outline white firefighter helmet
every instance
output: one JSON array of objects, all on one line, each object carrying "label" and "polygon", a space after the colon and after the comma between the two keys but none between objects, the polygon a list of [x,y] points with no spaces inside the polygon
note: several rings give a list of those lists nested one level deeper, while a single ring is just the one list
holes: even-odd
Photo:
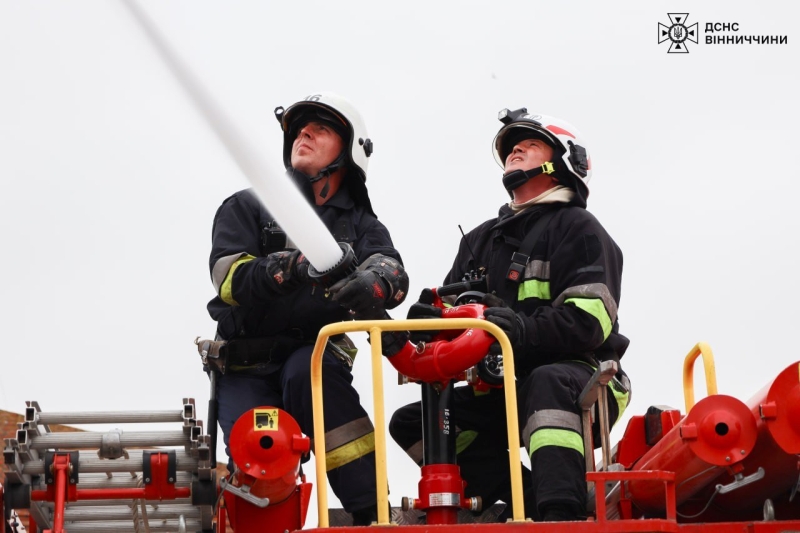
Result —
[{"label": "white firefighter helmet", "polygon": [[[291,167],[291,149],[299,127],[311,120],[322,121],[331,125],[342,138],[344,150],[337,162],[351,167],[361,178],[362,182],[366,181],[368,159],[373,151],[373,144],[367,133],[366,128],[360,114],[350,102],[338,95],[328,92],[321,92],[310,95],[286,108],[278,107],[274,111],[284,133],[283,154],[284,163],[287,169]],[[327,170],[335,170],[330,165]]]},{"label": "white firefighter helmet", "polygon": [[504,169],[506,158],[516,144],[525,137],[530,137],[532,132],[554,147],[555,170],[554,174],[557,178],[565,172],[575,178],[575,186],[584,188],[583,197],[588,196],[588,183],[592,174],[590,157],[586,145],[577,129],[569,122],[547,115],[536,113],[528,113],[526,107],[513,111],[504,109],[499,112],[498,118],[503,124],[493,141],[493,154],[497,163]]}]

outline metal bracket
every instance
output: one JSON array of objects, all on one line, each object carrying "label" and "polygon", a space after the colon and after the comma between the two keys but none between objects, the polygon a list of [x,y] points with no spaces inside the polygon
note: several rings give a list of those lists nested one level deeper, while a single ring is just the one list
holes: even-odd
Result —
[{"label": "metal bracket", "polygon": [[[143,451],[142,458],[142,472],[145,484],[148,485],[153,482],[151,459],[152,454],[164,454],[164,452]],[[167,457],[167,483],[171,484],[175,484],[177,477],[177,458],[175,450],[166,451]]]},{"label": "metal bracket", "polygon": [[39,424],[39,415],[42,411],[40,406],[37,401],[26,401],[25,420],[28,426],[27,427],[36,431],[38,435],[46,434],[51,432],[48,424]]},{"label": "metal bracket", "polygon": [[734,475],[734,481],[726,485],[722,485],[720,484],[716,485],[716,489],[719,494],[724,494],[761,479],[765,476],[765,470],[760,466],[756,472],[746,477],[740,473]]},{"label": "metal bracket", "polygon": [[194,398],[183,398],[183,408],[182,419],[184,420],[197,419],[196,412],[195,402]]},{"label": "metal bracket", "polygon": [[122,430],[113,430],[101,436],[101,445],[98,451],[98,457],[105,459],[117,459],[124,456],[124,451],[121,445],[121,438]]},{"label": "metal bracket", "polygon": [[261,498],[256,496],[249,492],[250,488],[246,485],[239,487],[235,487],[228,482],[226,478],[222,478],[220,481],[220,486],[223,492],[227,491],[260,508],[266,508],[270,503],[269,498]]},{"label": "metal bracket", "polygon": [[71,485],[77,485],[79,480],[79,451],[63,452],[59,452],[47,451],[45,455],[44,464],[44,471],[47,485],[53,484],[55,480],[54,475],[54,460],[56,455],[68,455],[69,459],[70,467],[68,471],[68,483]]},{"label": "metal bracket", "polygon": [[594,472],[596,468],[594,457],[594,445],[592,435],[592,408],[597,402],[599,417],[603,467],[607,468],[611,464],[610,437],[610,431],[608,417],[608,393],[606,387],[620,369],[614,360],[602,361],[579,396],[577,403],[582,412],[582,423],[586,472]]},{"label": "metal bracket", "polygon": [[599,366],[585,386],[578,399],[578,403],[582,410],[588,410],[599,398],[600,392],[613,378],[615,374],[620,370],[616,362],[611,360],[601,362]]}]

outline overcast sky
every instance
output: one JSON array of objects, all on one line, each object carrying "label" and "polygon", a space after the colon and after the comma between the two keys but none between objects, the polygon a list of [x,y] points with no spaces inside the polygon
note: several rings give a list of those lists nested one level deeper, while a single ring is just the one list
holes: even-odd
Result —
[{"label": "overcast sky", "polygon": [[[272,111],[318,91],[336,91],[359,107],[375,145],[367,179],[376,212],[391,232],[411,277],[410,299],[392,315],[401,319],[422,288],[439,285],[450,267],[460,238],[457,224],[467,230],[493,216],[507,197],[490,151],[499,109],[524,107],[575,123],[586,139],[594,168],[589,206],[623,250],[625,258],[619,325],[632,342],[622,364],[633,380],[634,401],[613,434],[618,441],[628,417],[659,403],[683,409],[682,359],[697,341],[709,342],[716,356],[719,391],[747,400],[798,357],[793,282],[800,265],[796,248],[800,103],[798,3],[779,1],[641,2],[635,1],[363,2],[141,1],[176,49],[273,165],[280,165],[281,133]],[[51,411],[179,409],[182,397],[195,397],[204,419],[209,386],[193,344],[195,336],[212,336],[215,328],[204,307],[214,293],[208,270],[212,218],[223,198],[249,184],[155,52],[123,4],[115,0],[44,1],[0,0],[0,278],[3,282],[0,408],[21,413],[28,399]],[[687,11],[699,37],[686,54],[668,54],[669,41],[657,44],[658,23],[669,25],[668,13]],[[417,475],[398,446],[389,444],[391,501],[416,494]],[[706,44],[705,23],[737,23],[738,31],[719,35],[788,37],[784,44]],[[388,412],[419,397],[417,386],[397,387],[395,371],[384,365]],[[367,335],[358,334],[362,354],[353,373],[366,408],[372,412]],[[697,396],[704,396],[705,386],[698,368]]]}]

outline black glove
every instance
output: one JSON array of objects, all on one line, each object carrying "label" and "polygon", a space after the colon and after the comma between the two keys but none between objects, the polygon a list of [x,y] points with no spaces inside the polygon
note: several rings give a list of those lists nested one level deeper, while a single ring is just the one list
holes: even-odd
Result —
[{"label": "black glove", "polygon": [[405,331],[384,331],[381,333],[382,349],[383,356],[392,357],[401,351],[406,345],[409,339],[409,332]]},{"label": "black glove", "polygon": [[266,267],[268,277],[274,290],[281,294],[286,294],[293,291],[302,285],[308,282],[309,278],[308,272],[309,262],[300,250],[288,250],[271,253],[267,256]]},{"label": "black glove", "polygon": [[[430,319],[442,317],[442,309],[433,305],[434,298],[432,290],[427,288],[422,291],[418,302],[414,303],[409,309],[407,316],[408,319]],[[420,330],[420,331],[410,331],[410,338],[411,342],[416,344],[420,342],[431,342],[439,332],[438,330]]]},{"label": "black glove", "polygon": [[[515,355],[521,354],[526,336],[525,333],[525,326],[521,316],[508,307],[489,307],[484,312],[484,316],[486,320],[498,326],[506,333]],[[496,341],[490,346],[489,353],[494,354],[499,354],[502,352],[499,341]]]},{"label": "black glove", "polygon": [[509,307],[501,298],[496,295],[492,293],[485,293],[481,299],[481,303],[488,307]]},{"label": "black glove", "polygon": [[378,254],[374,254],[361,264],[354,273],[330,287],[329,291],[334,294],[333,300],[354,313],[356,319],[381,319],[385,317],[385,310],[394,308],[404,300],[409,286],[409,279],[402,265],[396,260],[390,257]]}]

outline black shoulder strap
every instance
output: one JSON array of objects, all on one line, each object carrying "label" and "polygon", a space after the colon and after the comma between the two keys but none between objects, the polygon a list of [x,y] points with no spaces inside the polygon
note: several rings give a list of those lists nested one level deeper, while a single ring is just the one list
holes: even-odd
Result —
[{"label": "black shoulder strap", "polygon": [[534,247],[546,229],[550,221],[558,210],[556,209],[550,209],[542,214],[536,221],[531,229],[526,235],[520,245],[518,250],[512,254],[511,263],[506,275],[505,281],[497,292],[499,297],[506,302],[510,304],[516,301],[519,283],[523,280],[526,266],[529,260]]}]

